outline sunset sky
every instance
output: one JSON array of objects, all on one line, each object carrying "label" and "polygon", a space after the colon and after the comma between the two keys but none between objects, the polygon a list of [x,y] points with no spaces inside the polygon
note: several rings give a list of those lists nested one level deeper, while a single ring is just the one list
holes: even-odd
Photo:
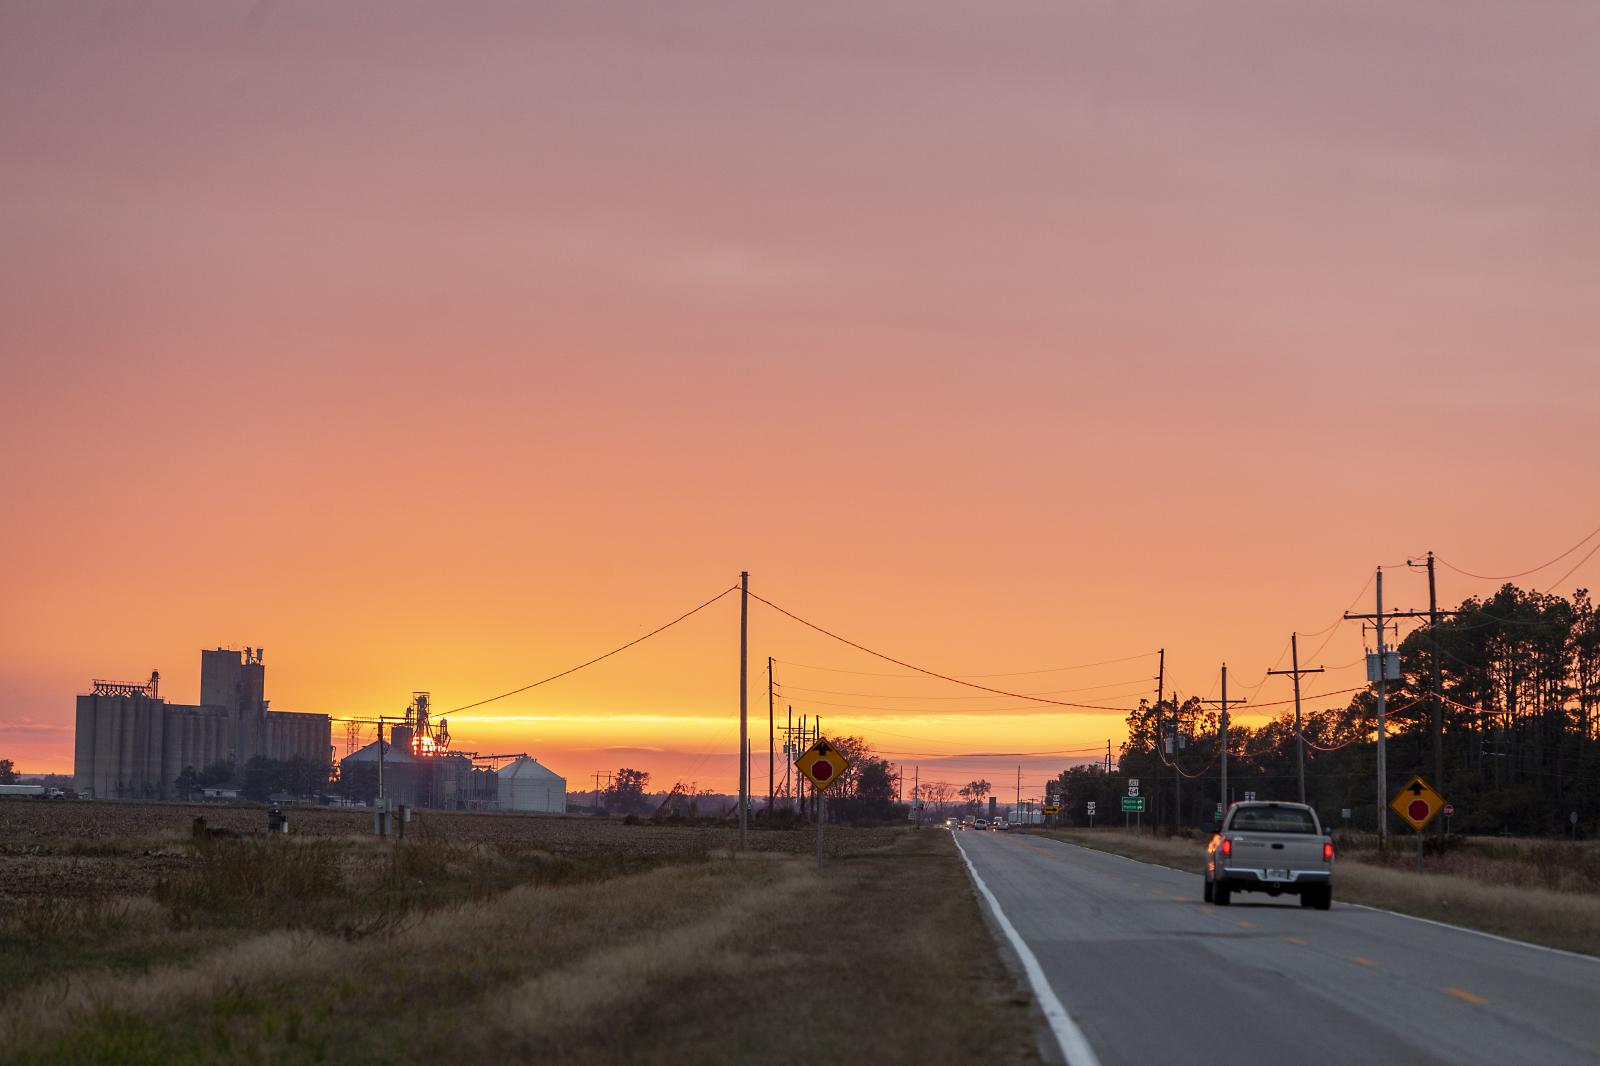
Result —
[{"label": "sunset sky", "polygon": [[[1257,684],[1294,631],[1327,630],[1373,572],[1431,550],[1463,570],[1504,575],[1548,560],[1600,523],[1595,446],[1600,390],[1600,4],[1468,3],[561,4],[217,3],[128,4],[0,3],[0,628],[0,753],[27,771],[71,771],[73,700],[95,677],[137,682],[158,668],[169,699],[197,701],[201,647],[262,645],[273,707],[345,715],[396,713],[422,688],[443,711],[531,682],[628,641],[736,583],[888,655],[1012,690],[1122,708],[1153,692],[1157,647],[1182,694],[1212,695],[1224,659],[1238,695],[1285,700],[1287,679]],[[580,789],[594,771],[626,765],[724,790],[737,780],[738,600],[731,596],[645,644],[560,681],[452,718],[458,748],[532,752]],[[766,792],[766,656],[779,659],[780,704],[867,739],[931,780],[1037,781],[1122,735],[1122,713],[1054,709],[913,677],[752,604],[750,685],[757,791]],[[1330,668],[1313,693],[1359,684],[1360,629],[1344,623],[1301,646]],[[1520,583],[1563,593],[1600,582],[1600,555],[1552,588],[1582,552]],[[1425,607],[1426,581],[1399,568],[1388,575],[1391,606]],[[1441,570],[1446,603],[1497,585]],[[940,762],[941,753],[1057,752]]]}]

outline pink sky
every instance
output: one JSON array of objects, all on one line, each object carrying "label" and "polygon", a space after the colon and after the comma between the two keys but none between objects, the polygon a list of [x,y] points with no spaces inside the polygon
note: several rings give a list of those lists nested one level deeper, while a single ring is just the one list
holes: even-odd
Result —
[{"label": "pink sky", "polygon": [[[1222,659],[1253,683],[1294,630],[1322,630],[1374,568],[1431,549],[1466,569],[1503,574],[1545,561],[1600,522],[1592,441],[1600,404],[1600,8],[1590,3],[609,5],[565,4],[0,5],[0,435],[7,520],[0,527],[0,752],[27,769],[69,769],[73,698],[94,676],[136,681],[159,667],[175,700],[195,699],[200,646],[265,645],[274,707],[348,714],[391,713],[421,688],[447,709],[557,671],[655,626],[751,571],[761,593],[890,653],[958,674],[1032,670],[1168,649],[1169,675],[1184,693],[1210,691]],[[572,779],[625,762],[727,788],[736,700],[736,613],[727,601],[649,646],[457,725],[468,747],[533,751]],[[1117,714],[1004,713],[947,685],[791,671],[784,676],[838,727],[904,751],[1058,751],[1121,739]],[[761,612],[753,616],[752,655],[864,671],[890,669]],[[1144,663],[1013,679],[1033,692],[1094,686],[1131,706]],[[1061,758],[975,760],[947,772],[1044,775]],[[1348,626],[1327,646],[1328,665],[1356,661],[1361,636]],[[1397,606],[1422,605],[1421,582],[1394,574]],[[1494,587],[1447,574],[1446,601]],[[1600,579],[1599,557],[1555,592]]]}]

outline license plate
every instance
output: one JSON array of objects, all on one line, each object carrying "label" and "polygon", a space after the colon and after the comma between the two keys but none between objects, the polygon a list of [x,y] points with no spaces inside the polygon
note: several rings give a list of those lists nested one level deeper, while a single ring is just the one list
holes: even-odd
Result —
[{"label": "license plate", "polygon": [[1267,879],[1270,881],[1284,881],[1288,880],[1288,870],[1275,870],[1269,869],[1267,872]]}]

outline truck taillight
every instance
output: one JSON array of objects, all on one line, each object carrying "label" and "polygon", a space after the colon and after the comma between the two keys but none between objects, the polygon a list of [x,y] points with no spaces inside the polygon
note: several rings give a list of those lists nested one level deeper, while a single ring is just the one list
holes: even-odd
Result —
[{"label": "truck taillight", "polygon": [[1232,847],[1232,843],[1231,839],[1226,837],[1222,839],[1221,848],[1222,854],[1226,857],[1231,857]]},{"label": "truck taillight", "polygon": [[1331,841],[1325,841],[1323,847],[1323,860],[1330,863],[1334,857],[1334,849]]}]

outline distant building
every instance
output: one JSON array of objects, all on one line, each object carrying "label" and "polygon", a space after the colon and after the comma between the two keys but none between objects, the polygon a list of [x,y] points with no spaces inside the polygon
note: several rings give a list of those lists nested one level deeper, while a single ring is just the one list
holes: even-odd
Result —
[{"label": "distant building", "polygon": [[202,651],[201,704],[173,705],[158,696],[159,673],[153,673],[146,684],[129,684],[95,681],[91,693],[77,696],[74,789],[97,798],[176,798],[175,780],[186,767],[197,771],[215,763],[231,761],[241,765],[258,755],[280,760],[297,758],[328,766],[332,759],[331,720],[328,715],[270,711],[265,696],[261,649],[220,649]]},{"label": "distant building", "polygon": [[381,751],[383,797],[393,804],[444,809],[480,809],[493,805],[496,780],[493,770],[474,766],[470,757],[465,754],[418,747],[412,727],[396,725],[391,728],[389,739],[381,744],[375,740],[340,760],[341,777],[347,780],[363,779],[368,788],[376,789]]},{"label": "distant building", "polygon": [[566,813],[566,780],[532,758],[523,757],[500,769],[497,776],[497,805],[501,810],[552,813]]}]

